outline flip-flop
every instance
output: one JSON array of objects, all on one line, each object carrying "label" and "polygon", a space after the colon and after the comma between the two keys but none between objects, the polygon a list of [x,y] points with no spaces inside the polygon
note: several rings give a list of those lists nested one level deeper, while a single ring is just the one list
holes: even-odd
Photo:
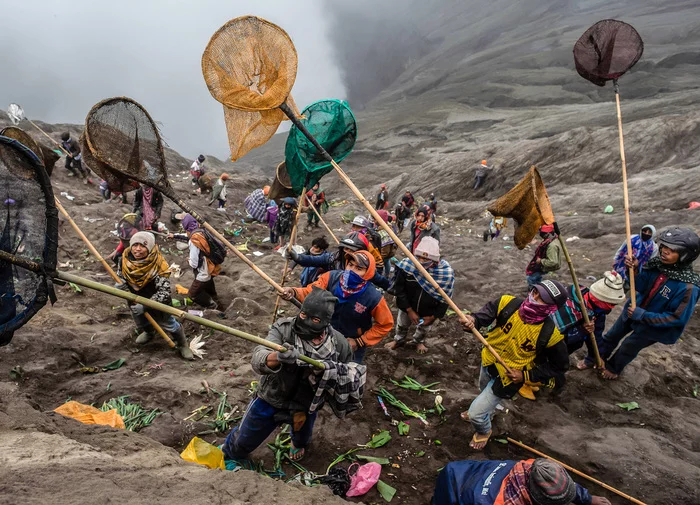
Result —
[{"label": "flip-flop", "polygon": [[[489,440],[491,435],[492,435],[492,431],[490,431],[486,434],[481,434],[475,432],[470,443],[470,448],[477,450],[483,450]],[[472,446],[475,443],[484,443],[484,446],[478,449]]]},{"label": "flip-flop", "polygon": [[288,456],[290,460],[295,462],[299,462],[304,458],[305,454],[305,449],[303,448],[296,448],[292,446],[293,447],[290,447],[289,455]]}]

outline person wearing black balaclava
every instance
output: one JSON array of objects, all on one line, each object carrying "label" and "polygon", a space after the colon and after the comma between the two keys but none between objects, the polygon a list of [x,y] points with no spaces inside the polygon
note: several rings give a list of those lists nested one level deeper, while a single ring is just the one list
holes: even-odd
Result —
[{"label": "person wearing black balaclava", "polygon": [[317,389],[311,384],[317,382],[316,374],[322,372],[297,359],[302,354],[316,360],[325,362],[348,363],[352,357],[352,351],[346,339],[330,325],[337,298],[327,291],[316,288],[305,298],[298,316],[279,319],[269,330],[267,340],[288,348],[286,352],[274,351],[264,346],[255,347],[251,361],[253,370],[262,375],[254,398],[250,403],[240,424],[229,433],[222,447],[228,470],[244,465],[244,461],[279,425],[288,424],[292,425],[290,459],[297,461],[302,458],[310,441],[317,412],[308,413]]}]

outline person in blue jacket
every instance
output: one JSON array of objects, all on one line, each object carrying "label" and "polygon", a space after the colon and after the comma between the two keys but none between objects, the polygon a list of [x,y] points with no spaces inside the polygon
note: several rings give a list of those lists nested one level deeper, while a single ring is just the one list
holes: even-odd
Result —
[{"label": "person in blue jacket", "polygon": [[[311,266],[307,266],[301,271],[300,278],[301,287],[305,287],[315,281],[325,271],[323,267]],[[311,247],[309,250],[310,256],[318,256],[326,252],[329,246],[327,239],[324,236],[313,238]]]},{"label": "person in blue jacket", "polygon": [[[299,254],[290,247],[287,251],[288,257],[297,264],[303,267],[313,267],[321,269],[324,272],[335,270],[345,270],[346,252],[356,252],[362,250],[368,250],[369,246],[367,238],[363,235],[357,232],[351,232],[341,239],[336,252],[326,251],[319,255]],[[370,282],[379,288],[386,290],[390,288],[390,281],[377,271],[374,275]]]},{"label": "person in blue jacket", "polygon": [[592,496],[587,489],[576,483],[561,465],[548,459],[540,458],[521,461],[503,461],[491,460],[479,461],[467,460],[448,463],[438,474],[432,505],[493,505],[516,504],[549,505],[612,505],[605,497]]},{"label": "person in blue jacket", "polygon": [[604,378],[610,380],[617,379],[622,370],[635,358],[641,350],[658,342],[667,345],[676,343],[693,313],[700,290],[700,275],[694,272],[692,264],[700,254],[700,239],[695,232],[687,228],[673,227],[661,233],[659,240],[659,255],[648,261],[640,273],[637,258],[628,257],[627,266],[635,271],[636,308],[632,309],[629,301],[625,306],[622,313],[611,329],[605,334],[599,350],[601,357],[605,362]]}]

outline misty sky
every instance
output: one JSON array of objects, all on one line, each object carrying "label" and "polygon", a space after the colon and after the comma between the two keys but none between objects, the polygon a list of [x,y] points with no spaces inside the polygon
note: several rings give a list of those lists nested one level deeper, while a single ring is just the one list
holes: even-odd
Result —
[{"label": "misty sky", "polygon": [[322,0],[200,0],[196,1],[168,0],[123,0],[116,2],[101,0],[24,0],[20,2],[6,2],[3,6],[3,26],[0,32],[0,53],[2,73],[0,80],[0,108],[5,109],[12,101],[22,105],[28,118],[54,123],[82,123],[91,106],[104,98],[123,95],[139,101],[162,126],[162,133],[168,145],[186,156],[193,157],[203,151],[225,159],[229,154],[222,108],[210,95],[201,72],[201,55],[212,34],[229,19],[246,14],[261,16],[283,27],[292,37],[299,56],[299,67],[293,95],[300,108],[322,98],[345,98],[345,90],[327,39],[328,26],[324,19]]}]

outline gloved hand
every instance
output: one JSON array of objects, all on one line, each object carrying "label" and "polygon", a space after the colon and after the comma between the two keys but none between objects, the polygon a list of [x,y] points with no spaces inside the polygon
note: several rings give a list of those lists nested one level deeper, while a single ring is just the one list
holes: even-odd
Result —
[{"label": "gloved hand", "polygon": [[296,364],[298,358],[300,354],[297,349],[291,349],[284,352],[277,352],[278,358],[279,363],[291,364]]},{"label": "gloved hand", "polygon": [[143,315],[145,311],[145,307],[141,304],[135,304],[130,306],[130,311],[131,309],[132,314],[136,316]]},{"label": "gloved hand", "polygon": [[287,252],[286,254],[287,258],[292,260],[293,261],[297,262],[299,258],[299,254],[295,251],[293,247],[291,245],[287,248]]},{"label": "gloved hand", "polygon": [[646,310],[639,307],[636,307],[632,313],[630,315],[631,319],[635,321],[641,321],[643,318],[646,312]]}]

